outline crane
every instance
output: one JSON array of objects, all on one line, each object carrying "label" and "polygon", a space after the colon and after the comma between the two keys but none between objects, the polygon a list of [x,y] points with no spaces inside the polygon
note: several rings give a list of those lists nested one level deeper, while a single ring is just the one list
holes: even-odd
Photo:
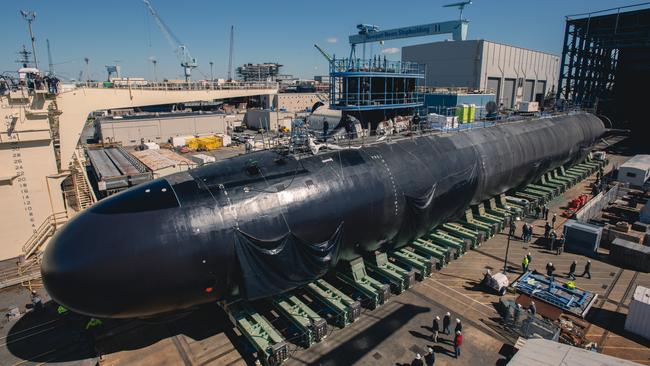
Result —
[{"label": "crane", "polygon": [[197,68],[198,64],[196,58],[191,57],[188,47],[179,40],[178,38],[163,21],[151,4],[149,0],[143,0],[144,3],[163,34],[174,49],[177,56],[183,69],[186,82],[190,81],[192,69]]},{"label": "crane", "polygon": [[330,64],[333,60],[331,56],[319,46],[316,44],[314,44],[314,46],[324,57]]},{"label": "crane", "polygon": [[459,21],[460,20],[462,20],[462,16],[465,6],[473,4],[472,3],[472,1],[464,1],[460,2],[443,5],[443,7],[456,7],[459,9],[460,13]]},{"label": "crane", "polygon": [[229,56],[228,71],[228,81],[231,82],[232,80],[232,65],[233,61],[234,41],[234,26],[231,25],[230,36]]}]

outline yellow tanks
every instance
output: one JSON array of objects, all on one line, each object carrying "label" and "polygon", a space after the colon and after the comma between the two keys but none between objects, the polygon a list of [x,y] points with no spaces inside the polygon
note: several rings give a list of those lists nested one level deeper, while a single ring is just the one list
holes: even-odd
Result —
[{"label": "yellow tanks", "polygon": [[466,104],[460,104],[456,106],[456,115],[458,118],[458,122],[461,123],[467,123],[469,120],[469,106]]},{"label": "yellow tanks", "polygon": [[187,140],[187,147],[192,150],[199,151],[208,151],[217,149],[223,146],[223,139],[218,136],[207,136],[203,137],[192,138]]}]

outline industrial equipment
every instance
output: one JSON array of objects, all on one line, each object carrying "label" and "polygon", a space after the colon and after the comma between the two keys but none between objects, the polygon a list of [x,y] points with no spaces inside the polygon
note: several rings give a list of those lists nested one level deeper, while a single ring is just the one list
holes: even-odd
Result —
[{"label": "industrial equipment", "polygon": [[192,69],[197,68],[198,64],[196,58],[191,57],[188,47],[182,42],[179,39],[163,21],[151,4],[150,0],[143,0],[143,2],[156,22],[161,31],[170,44],[174,49],[181,66],[184,70],[185,82],[190,82]]}]

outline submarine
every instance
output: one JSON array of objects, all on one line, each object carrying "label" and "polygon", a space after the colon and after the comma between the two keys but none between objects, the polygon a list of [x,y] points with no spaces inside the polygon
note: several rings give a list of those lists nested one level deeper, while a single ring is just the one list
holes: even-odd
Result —
[{"label": "submarine", "polygon": [[350,260],[369,252],[399,248],[437,225],[458,217],[471,205],[536,180],[548,170],[583,159],[606,129],[601,120],[590,113],[573,113],[500,123],[493,126],[448,133],[420,135],[304,156],[269,150],[250,153],[153,180],[104,199],[77,215],[55,234],[44,251],[41,269],[44,286],[53,300],[76,312],[90,316],[109,318],[149,317],[210,302],[238,298],[253,300],[284,293],[322,277],[339,262]]}]

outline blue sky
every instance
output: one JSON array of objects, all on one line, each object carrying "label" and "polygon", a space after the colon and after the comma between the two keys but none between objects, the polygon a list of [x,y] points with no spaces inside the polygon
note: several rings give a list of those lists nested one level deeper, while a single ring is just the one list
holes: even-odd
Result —
[{"label": "blue sky", "polygon": [[[356,32],[355,26],[360,23],[377,24],[383,29],[457,19],[458,11],[441,5],[458,0],[366,1],[339,0],[317,1],[266,1],[150,0],[172,31],[189,47],[193,57],[198,59],[200,71],[194,73],[197,78],[210,77],[209,61],[214,61],[214,77],[225,77],[227,72],[230,25],[235,27],[234,65],[251,62],[278,62],[284,65],[282,72],[306,78],[327,73],[327,62],[312,46],[315,42],[337,57],[348,55],[347,36]],[[90,73],[94,79],[106,78],[104,66],[119,61],[125,76],[153,78],[150,56],[158,60],[158,78],[180,78],[182,72],[172,49],[145,8],[141,0],[2,0],[1,10],[3,27],[0,49],[0,72],[16,70],[17,52],[23,44],[30,47],[26,24],[18,12],[22,9],[34,10],[38,14],[34,26],[37,39],[37,54],[42,69],[47,65],[46,37],[50,40],[56,71],[66,77],[75,79],[84,67],[83,57],[89,57]],[[565,15],[598,10],[636,3],[632,1],[602,0],[475,0],[463,13],[470,22],[469,39],[485,39],[560,54],[563,38]],[[386,42],[383,48],[389,58],[399,59],[400,53],[389,53],[404,45],[442,40],[449,37],[436,36]],[[381,51],[376,44],[374,52]]]}]

